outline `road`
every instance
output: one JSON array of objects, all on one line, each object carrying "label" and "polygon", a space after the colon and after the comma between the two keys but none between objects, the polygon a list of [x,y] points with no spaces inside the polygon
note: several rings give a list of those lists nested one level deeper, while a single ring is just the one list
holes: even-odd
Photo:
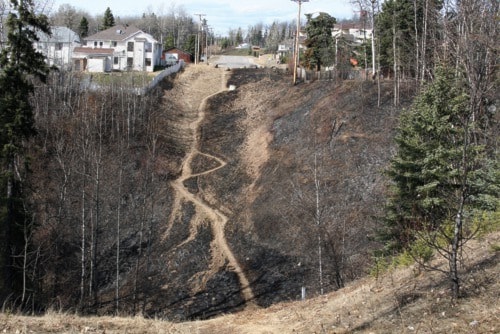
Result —
[{"label": "road", "polygon": [[243,68],[254,67],[255,65],[253,61],[252,57],[242,56],[235,56],[221,55],[219,56],[214,56],[208,60],[210,64],[218,65],[218,67],[229,68]]}]

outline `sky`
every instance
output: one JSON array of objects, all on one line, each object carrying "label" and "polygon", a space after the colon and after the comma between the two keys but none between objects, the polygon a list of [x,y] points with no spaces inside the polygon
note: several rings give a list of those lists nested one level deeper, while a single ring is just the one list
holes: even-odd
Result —
[{"label": "sky", "polygon": [[[259,23],[270,24],[274,21],[285,22],[295,20],[298,13],[298,3],[291,0],[186,0],[169,1],[148,0],[52,0],[52,11],[56,12],[61,4],[68,4],[78,9],[82,9],[92,15],[102,15],[108,6],[115,17],[139,16],[143,13],[154,12],[158,14],[172,12],[172,8],[183,8],[186,13],[192,15],[198,20],[197,14],[205,14],[204,18],[216,34],[226,35],[230,29],[236,29],[240,27],[245,30],[249,27]],[[301,4],[301,20],[305,20],[305,13],[325,12],[338,19],[351,18],[355,13],[354,6],[350,4],[348,0],[311,0]]]}]

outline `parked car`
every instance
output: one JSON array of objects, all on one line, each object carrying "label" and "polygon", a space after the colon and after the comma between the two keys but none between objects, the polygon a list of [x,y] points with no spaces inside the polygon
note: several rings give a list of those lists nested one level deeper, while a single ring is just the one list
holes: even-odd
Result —
[{"label": "parked car", "polygon": [[173,65],[177,64],[178,60],[174,55],[170,54],[166,54],[165,58],[165,62],[166,66],[173,66]]}]

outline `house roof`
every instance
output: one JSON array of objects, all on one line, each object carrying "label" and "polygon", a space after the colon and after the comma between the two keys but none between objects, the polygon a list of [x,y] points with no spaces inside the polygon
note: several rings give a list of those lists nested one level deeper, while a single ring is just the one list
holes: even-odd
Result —
[{"label": "house roof", "polygon": [[91,40],[114,41],[122,41],[132,37],[137,34],[143,31],[134,26],[122,25],[117,25],[112,27],[85,38],[85,40]]},{"label": "house roof", "polygon": [[181,52],[188,55],[191,55],[191,53],[184,50],[180,49],[176,47],[171,47],[173,48],[170,48],[166,50],[164,50],[164,53],[172,53]]},{"label": "house roof", "polygon": [[347,30],[351,29],[364,30],[371,30],[369,24],[357,23],[340,23],[334,25],[334,30]]},{"label": "house roof", "polygon": [[114,49],[110,48],[100,48],[82,47],[75,47],[73,51],[75,53],[80,53],[90,55],[111,55],[114,53]]}]

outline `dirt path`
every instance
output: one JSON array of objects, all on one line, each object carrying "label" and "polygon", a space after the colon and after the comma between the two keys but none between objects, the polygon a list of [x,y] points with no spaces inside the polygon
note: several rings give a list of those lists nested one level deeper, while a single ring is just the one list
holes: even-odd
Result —
[{"label": "dirt path", "polygon": [[[226,166],[226,162],[221,158],[198,151],[199,127],[205,116],[206,105],[209,98],[226,90],[226,80],[225,71],[204,67],[205,71],[200,70],[200,66],[187,68],[183,74],[192,79],[190,83],[181,82],[185,88],[184,101],[186,108],[194,108],[197,104],[197,118],[189,124],[192,135],[191,146],[183,163],[181,175],[170,184],[175,191],[175,199],[167,233],[168,234],[177,217],[181,212],[181,205],[182,201],[192,202],[196,208],[196,216],[190,221],[190,236],[176,247],[181,246],[196,238],[198,227],[208,220],[210,224],[214,238],[211,244],[211,260],[210,269],[206,272],[200,273],[199,278],[200,283],[198,289],[204,289],[209,278],[224,267],[234,271],[239,280],[242,295],[248,306],[254,306],[254,295],[249,281],[228,244],[225,237],[224,228],[229,219],[222,212],[206,203],[201,197],[189,192],[185,185],[185,181],[191,178],[206,175]],[[219,163],[216,167],[194,174],[191,167],[192,162],[196,155],[202,155]],[[213,82],[218,80],[220,84]],[[195,75],[189,72],[194,71]],[[221,88],[215,91],[217,87]]]}]

